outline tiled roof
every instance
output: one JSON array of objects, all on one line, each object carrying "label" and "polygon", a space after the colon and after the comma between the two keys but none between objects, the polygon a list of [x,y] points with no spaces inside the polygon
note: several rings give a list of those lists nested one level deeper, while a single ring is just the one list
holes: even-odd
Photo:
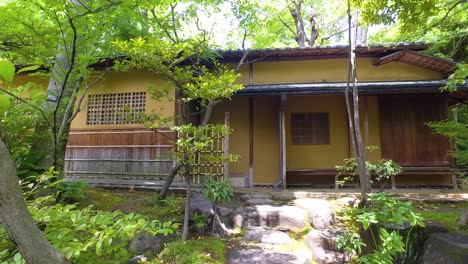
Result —
[{"label": "tiled roof", "polygon": [[[322,46],[299,48],[301,47],[291,48],[290,47],[284,48],[249,49],[246,50],[250,59],[279,60],[286,60],[301,57],[314,57],[318,58],[325,57],[342,57],[347,56],[348,52],[349,46],[345,45],[328,45],[326,46]],[[385,44],[357,45],[355,51],[358,56],[385,56],[397,51],[405,50],[420,51],[429,47],[429,44],[422,42],[412,42],[408,43]],[[238,49],[234,50],[216,50],[221,55],[222,59],[221,60],[225,62],[237,62],[243,55],[245,50]]]}]

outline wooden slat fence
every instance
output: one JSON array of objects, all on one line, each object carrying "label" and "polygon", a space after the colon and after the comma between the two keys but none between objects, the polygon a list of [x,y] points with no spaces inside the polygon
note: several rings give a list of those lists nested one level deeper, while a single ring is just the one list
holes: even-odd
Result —
[{"label": "wooden slat fence", "polygon": [[[127,180],[147,180],[146,185],[158,186],[162,185],[173,165],[173,143],[176,133],[167,129],[156,132],[145,129],[106,129],[104,130],[72,130],[69,135],[66,153],[65,168],[65,175],[70,180],[84,180],[96,185],[120,185]],[[222,163],[222,157],[229,156],[229,149],[224,146],[229,146],[229,138],[209,130],[207,134],[214,139],[207,150],[194,155],[193,184],[201,184],[207,176],[219,180],[226,179],[229,167],[227,163]],[[184,178],[179,176],[174,179],[174,184],[178,186],[184,185]],[[229,125],[229,113],[226,113],[225,125]],[[179,137],[185,135],[176,135]]]},{"label": "wooden slat fence", "polygon": [[104,130],[71,130],[69,137],[67,147],[65,165],[65,172],[67,177],[72,178],[105,178],[128,179],[159,180],[163,180],[167,175],[173,164],[171,152],[173,145],[172,139],[174,139],[175,133],[167,129],[156,132],[144,129],[108,129]]}]

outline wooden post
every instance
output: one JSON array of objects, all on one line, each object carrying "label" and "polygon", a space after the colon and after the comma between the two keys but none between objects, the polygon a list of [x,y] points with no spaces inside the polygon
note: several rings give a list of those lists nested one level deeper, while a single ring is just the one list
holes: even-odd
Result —
[{"label": "wooden post", "polygon": [[253,97],[249,97],[249,170],[248,174],[249,180],[248,178],[249,186],[247,187],[253,187],[253,178],[254,154],[254,120]]},{"label": "wooden post", "polygon": [[285,93],[281,93],[280,105],[279,120],[279,143],[280,151],[279,149],[280,159],[280,176],[282,180],[283,189],[286,189],[286,131],[285,108],[287,98],[287,94]]},{"label": "wooden post", "polygon": [[[229,155],[229,135],[225,135],[224,138],[224,146],[223,155],[224,159],[223,166],[223,180],[226,181],[228,180],[229,174],[229,163],[227,160],[227,159]],[[228,126],[229,128],[230,122],[230,114],[229,112],[225,112],[225,126]]]},{"label": "wooden post", "polygon": [[[452,173],[451,178],[453,187],[454,189],[458,189],[457,175],[453,172]],[[453,112],[454,122],[457,123],[458,123],[458,109],[456,106],[454,109],[453,107]],[[459,150],[456,142],[457,138],[456,137],[452,139],[453,150],[455,151]],[[456,168],[455,159],[452,158],[452,164],[454,168]]]}]

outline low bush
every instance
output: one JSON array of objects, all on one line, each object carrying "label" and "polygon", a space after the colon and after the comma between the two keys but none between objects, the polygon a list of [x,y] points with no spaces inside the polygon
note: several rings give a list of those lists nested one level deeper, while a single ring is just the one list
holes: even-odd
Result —
[{"label": "low bush", "polygon": [[[358,208],[352,207],[345,210],[343,214],[350,232],[338,237],[337,248],[349,255],[360,256],[356,262],[370,264],[376,263],[383,264],[393,264],[396,258],[400,259],[402,263],[406,263],[407,254],[403,254],[409,246],[410,242],[411,233],[414,227],[418,226],[423,227],[423,219],[412,207],[410,202],[401,201],[393,199],[389,194],[383,192],[375,193],[369,195],[369,203],[366,207]],[[374,249],[369,252],[369,248]]]},{"label": "low bush", "polygon": [[225,263],[225,245],[224,241],[218,238],[210,237],[205,238],[201,238],[197,240],[189,240],[185,242],[179,240],[171,243],[166,244],[165,249],[160,253],[160,258],[163,263],[172,264],[203,264],[207,263],[218,264]]},{"label": "low bush", "polygon": [[[80,209],[74,204],[59,204],[54,196],[37,196],[37,191],[50,188],[57,185],[57,182],[51,182],[55,174],[50,169],[49,172],[38,177],[34,183],[22,182],[24,196],[28,198],[27,203],[29,211],[39,227],[44,233],[46,237],[60,252],[64,253],[65,257],[75,263],[121,263],[129,259],[132,253],[127,251],[127,247],[131,239],[143,232],[166,235],[171,234],[179,227],[175,224],[170,221],[162,222],[155,220],[151,221],[139,214],[130,213],[126,215],[120,211],[109,212],[94,210],[92,206]],[[0,227],[0,263],[24,263],[24,262],[14,245],[9,239],[5,230]],[[33,195],[38,198],[32,199]]]}]

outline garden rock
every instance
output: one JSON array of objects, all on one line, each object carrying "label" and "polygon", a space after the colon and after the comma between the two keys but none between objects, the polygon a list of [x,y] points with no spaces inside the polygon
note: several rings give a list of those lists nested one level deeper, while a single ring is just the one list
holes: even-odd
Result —
[{"label": "garden rock", "polygon": [[235,210],[227,207],[218,207],[218,211],[220,216],[225,217],[230,216],[234,211]]},{"label": "garden rock", "polygon": [[245,194],[240,197],[241,201],[246,201],[252,199],[270,199],[272,198],[271,195],[267,194]]},{"label": "garden rock", "polygon": [[308,233],[305,238],[305,242],[308,247],[312,250],[314,259],[316,263],[321,264],[342,263],[345,257],[342,253],[337,251],[336,246],[336,240],[337,236],[344,233],[345,231],[344,229],[334,228],[329,228],[324,230],[313,230]]},{"label": "garden rock", "polygon": [[148,260],[147,259],[144,255],[138,255],[132,258],[127,262],[129,264],[133,264],[144,263]]},{"label": "garden rock", "polygon": [[260,226],[269,227],[278,227],[290,230],[299,229],[306,227],[307,222],[305,210],[294,206],[281,206],[260,205],[256,206],[241,207],[235,210],[232,215],[233,226],[242,228],[249,227],[256,227]]},{"label": "garden rock", "polygon": [[468,210],[466,210],[463,212],[462,213],[459,219],[459,223],[462,225],[468,225]]},{"label": "garden rock", "polygon": [[264,243],[269,244],[288,244],[292,243],[292,240],[287,233],[280,231],[274,230],[254,229],[250,229],[244,234],[243,239],[243,241],[248,241]]},{"label": "garden rock", "polygon": [[297,207],[305,209],[309,212],[309,221],[312,226],[316,229],[324,229],[335,223],[333,211],[331,206],[329,202],[325,200],[319,199],[295,199],[294,203]]},{"label": "garden rock", "polygon": [[430,234],[437,233],[447,233],[449,232],[446,226],[438,222],[432,221],[425,221],[424,224],[425,224],[425,228],[424,230],[428,237]]},{"label": "garden rock", "polygon": [[342,197],[338,199],[335,201],[345,206],[353,207],[357,207],[360,202],[360,200],[358,198],[354,197]]},{"label": "garden rock", "polygon": [[189,206],[190,217],[192,217],[195,213],[204,215],[205,219],[207,223],[211,220],[214,214],[213,205],[213,203],[208,199],[204,197],[202,193],[197,192],[193,192],[191,198]]},{"label": "garden rock", "polygon": [[457,264],[468,263],[468,235],[455,233],[436,233],[429,236],[424,246],[422,258],[420,264],[438,263],[451,264]]},{"label": "garden rock", "polygon": [[166,237],[161,234],[153,235],[149,233],[144,233],[142,234],[141,234],[137,237],[132,239],[129,244],[129,250],[133,252],[140,253],[149,252],[156,253],[160,253],[164,247],[164,243],[167,241],[167,237]]},{"label": "garden rock", "polygon": [[252,206],[257,205],[273,205],[276,203],[273,200],[269,199],[250,199],[244,202],[246,203],[244,204]]}]

